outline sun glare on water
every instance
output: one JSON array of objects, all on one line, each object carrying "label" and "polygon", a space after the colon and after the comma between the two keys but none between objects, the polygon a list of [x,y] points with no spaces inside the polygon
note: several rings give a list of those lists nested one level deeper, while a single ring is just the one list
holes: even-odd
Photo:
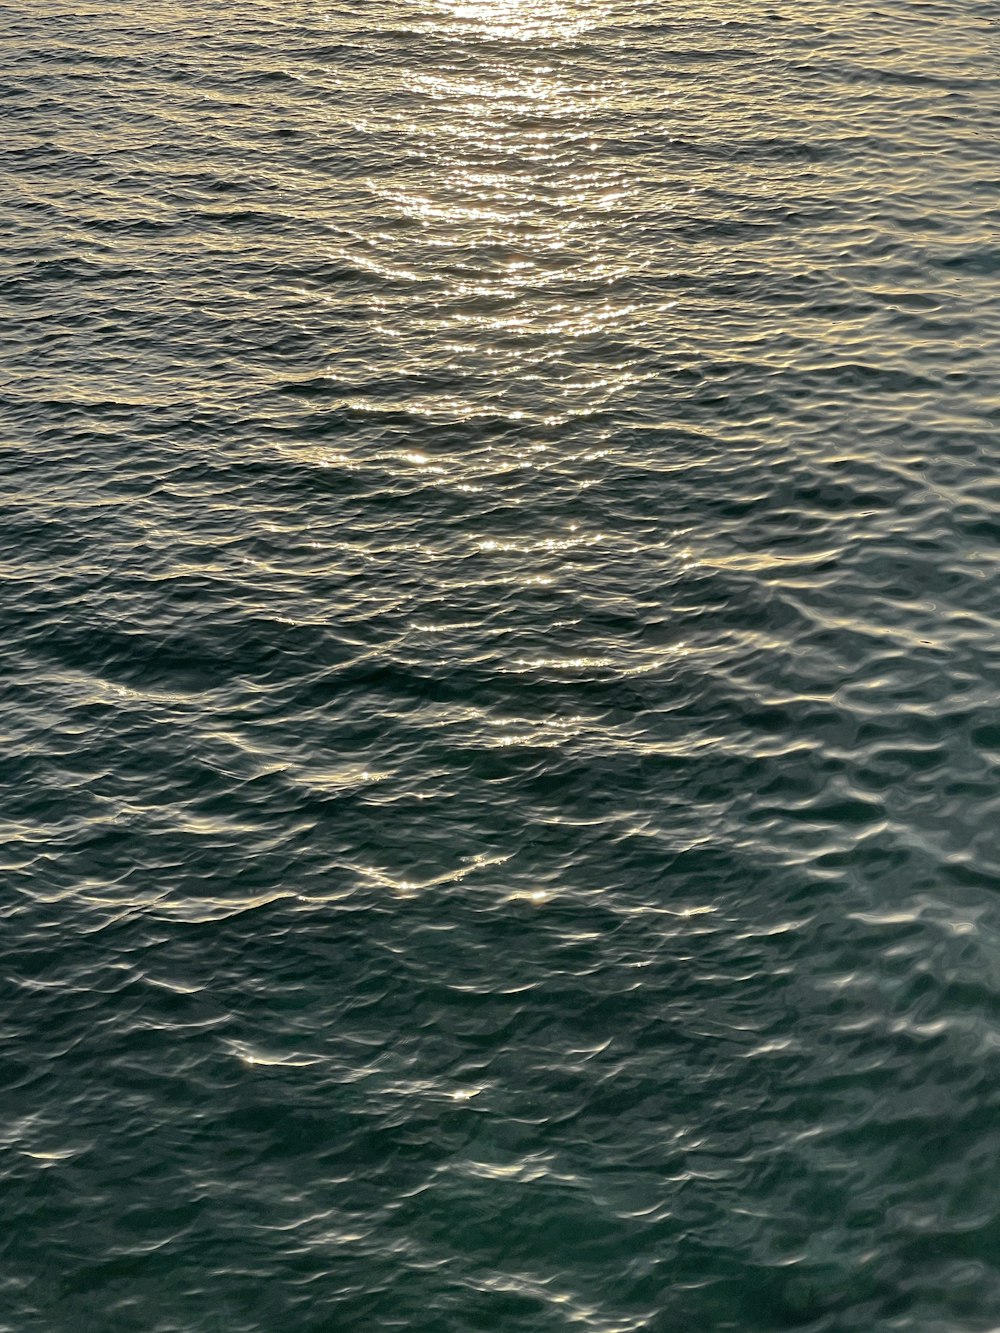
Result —
[{"label": "sun glare on water", "polygon": [[446,23],[464,27],[473,26],[483,37],[519,41],[560,38],[575,34],[587,25],[587,11],[594,7],[590,4],[575,3],[571,0],[439,0],[439,6]]}]

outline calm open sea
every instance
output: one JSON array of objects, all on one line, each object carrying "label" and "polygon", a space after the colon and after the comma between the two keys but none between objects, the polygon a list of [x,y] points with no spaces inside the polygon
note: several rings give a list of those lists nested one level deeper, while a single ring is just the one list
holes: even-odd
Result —
[{"label": "calm open sea", "polygon": [[10,0],[0,6],[0,649],[3,653],[0,791],[0,1333],[910,1333],[988,1333],[1000,1315],[1000,0],[746,0],[243,0]]}]

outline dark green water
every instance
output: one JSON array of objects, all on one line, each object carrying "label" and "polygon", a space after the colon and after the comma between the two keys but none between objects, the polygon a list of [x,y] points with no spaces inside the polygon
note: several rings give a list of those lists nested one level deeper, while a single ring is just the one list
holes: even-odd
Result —
[{"label": "dark green water", "polygon": [[981,1333],[1000,1328],[1000,393],[1000,8],[988,3],[658,4],[636,0],[245,0],[22,0],[0,6],[0,522],[3,769],[0,922],[0,1330],[4,1333],[669,1333]]}]

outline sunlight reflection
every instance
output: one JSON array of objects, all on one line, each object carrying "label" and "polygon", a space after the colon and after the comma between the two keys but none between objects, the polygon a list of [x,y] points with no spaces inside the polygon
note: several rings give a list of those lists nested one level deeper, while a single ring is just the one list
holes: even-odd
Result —
[{"label": "sunlight reflection", "polygon": [[457,28],[473,25],[482,36],[527,41],[566,35],[587,25],[584,11],[593,7],[570,3],[566,0],[439,0],[439,7]]}]

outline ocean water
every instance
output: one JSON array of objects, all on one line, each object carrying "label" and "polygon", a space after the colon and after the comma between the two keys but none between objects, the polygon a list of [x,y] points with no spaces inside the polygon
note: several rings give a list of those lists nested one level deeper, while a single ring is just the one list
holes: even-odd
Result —
[{"label": "ocean water", "polygon": [[0,966],[0,1330],[4,1333],[715,1333],[983,1333],[1000,1327],[1000,6],[907,0],[661,4],[639,0],[11,0],[0,6],[0,521],[2,686]]}]

